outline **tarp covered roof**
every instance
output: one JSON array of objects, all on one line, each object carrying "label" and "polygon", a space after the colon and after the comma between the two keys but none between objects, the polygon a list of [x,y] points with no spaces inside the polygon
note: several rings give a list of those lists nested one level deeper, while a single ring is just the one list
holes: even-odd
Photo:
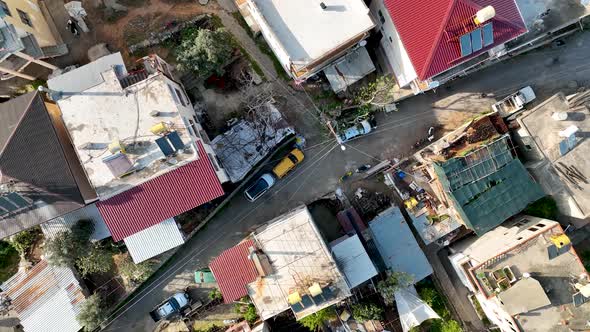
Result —
[{"label": "tarp covered roof", "polygon": [[519,160],[514,158],[510,150],[507,136],[503,136],[495,141],[463,157],[456,157],[443,163],[434,163],[434,169],[441,183],[466,225],[480,235],[492,229],[510,217],[522,211],[529,204],[544,196],[542,189],[533,180]]},{"label": "tarp covered roof", "polygon": [[184,238],[173,217],[136,233],[123,239],[124,242],[133,260],[136,264],[158,255],[183,244],[184,242]]},{"label": "tarp covered roof", "polygon": [[401,324],[404,332],[407,332],[414,327],[419,326],[423,321],[436,318],[440,319],[440,316],[427,304],[419,297],[414,286],[411,286],[406,289],[402,289],[396,292],[395,293],[395,300],[399,315]]}]

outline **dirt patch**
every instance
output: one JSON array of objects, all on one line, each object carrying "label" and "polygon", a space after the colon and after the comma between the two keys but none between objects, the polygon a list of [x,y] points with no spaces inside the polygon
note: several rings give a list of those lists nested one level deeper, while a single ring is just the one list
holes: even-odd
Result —
[{"label": "dirt patch", "polygon": [[212,307],[206,311],[199,314],[195,319],[193,325],[193,330],[206,330],[214,326],[219,326],[217,327],[225,326],[224,320],[238,320],[241,316],[235,312],[233,304],[219,304]]},{"label": "dirt patch", "polygon": [[[131,64],[136,58],[129,55],[127,48],[129,44],[128,40],[138,39],[153,32],[159,32],[166,28],[166,22],[188,20],[200,14],[211,13],[215,14],[221,10],[219,6],[216,2],[211,2],[205,6],[201,5],[196,1],[156,0],[120,0],[116,2],[128,10],[115,10],[96,1],[94,6],[92,5],[84,6],[88,14],[88,19],[96,35],[96,39],[107,43],[112,46],[112,49],[120,50],[127,64]],[[134,28],[134,23],[138,26],[145,26],[145,23],[139,24],[139,20],[142,20],[149,17],[147,28],[142,32],[142,36],[139,35],[138,29]],[[127,29],[130,22],[133,31],[128,32]]]},{"label": "dirt patch", "polygon": [[152,24],[157,20],[157,14],[148,14],[146,15],[140,15],[136,16],[129,20],[125,26],[123,35],[126,43],[129,46],[137,43],[147,38]]}]

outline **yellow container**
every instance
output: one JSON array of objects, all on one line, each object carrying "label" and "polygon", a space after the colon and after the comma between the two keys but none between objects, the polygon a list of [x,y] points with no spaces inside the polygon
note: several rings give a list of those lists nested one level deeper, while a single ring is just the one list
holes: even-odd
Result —
[{"label": "yellow container", "polygon": [[115,154],[119,152],[124,153],[126,152],[124,146],[119,139],[114,139],[108,146],[108,148],[111,154]]},{"label": "yellow container", "polygon": [[168,131],[167,125],[163,122],[160,122],[152,126],[150,130],[153,134],[158,135],[162,134]]},{"label": "yellow container", "polygon": [[560,234],[558,235],[552,235],[551,237],[551,241],[557,248],[561,249],[561,248],[570,244],[570,240],[568,236],[564,234]]}]

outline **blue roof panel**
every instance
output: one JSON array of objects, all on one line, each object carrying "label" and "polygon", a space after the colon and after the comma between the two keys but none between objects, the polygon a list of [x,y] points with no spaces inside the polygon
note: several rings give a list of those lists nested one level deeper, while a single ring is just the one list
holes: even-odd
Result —
[{"label": "blue roof panel", "polygon": [[423,252],[419,246],[407,223],[400,210],[396,205],[379,214],[369,225],[374,241],[381,256],[387,268],[393,271],[401,271],[413,275],[415,283],[432,274],[432,268]]}]

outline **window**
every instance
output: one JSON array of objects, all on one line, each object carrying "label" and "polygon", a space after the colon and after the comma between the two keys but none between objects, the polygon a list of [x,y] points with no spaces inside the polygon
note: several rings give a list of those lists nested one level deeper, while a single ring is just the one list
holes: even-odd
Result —
[{"label": "window", "polygon": [[531,227],[527,230],[531,230],[529,231],[534,232],[538,230],[539,229],[535,227]]},{"label": "window", "polygon": [[378,10],[378,13],[379,19],[382,25],[385,21],[385,19],[383,14],[381,10]]},{"label": "window", "polygon": [[17,11],[19,15],[21,22],[31,27],[33,27],[31,20],[28,14],[18,9],[17,10]]},{"label": "window", "polygon": [[531,145],[526,144],[525,147],[526,150],[528,151],[532,150],[532,149]]},{"label": "window", "polygon": [[219,168],[215,160],[215,159],[212,154],[208,153],[207,153],[211,162],[211,163],[213,166],[216,172],[219,171]]},{"label": "window", "polygon": [[176,94],[174,90],[176,90],[169,84],[167,85],[172,96],[176,104],[180,103],[180,102],[177,95]]},{"label": "window", "polygon": [[389,36],[389,40],[391,44],[393,41],[391,36]]},{"label": "window", "polygon": [[188,120],[192,129],[194,137],[195,136],[197,136],[198,130],[196,127],[195,122],[194,124],[193,120],[190,119]]},{"label": "window", "polygon": [[175,91],[177,96],[180,101],[180,103],[184,106],[186,106],[186,103],[182,94],[179,90],[175,88]]},{"label": "window", "polygon": [[9,8],[5,1],[0,0],[0,9],[5,15],[12,16]]},{"label": "window", "polygon": [[534,226],[541,228],[545,227],[545,224],[541,223],[539,223]]}]

